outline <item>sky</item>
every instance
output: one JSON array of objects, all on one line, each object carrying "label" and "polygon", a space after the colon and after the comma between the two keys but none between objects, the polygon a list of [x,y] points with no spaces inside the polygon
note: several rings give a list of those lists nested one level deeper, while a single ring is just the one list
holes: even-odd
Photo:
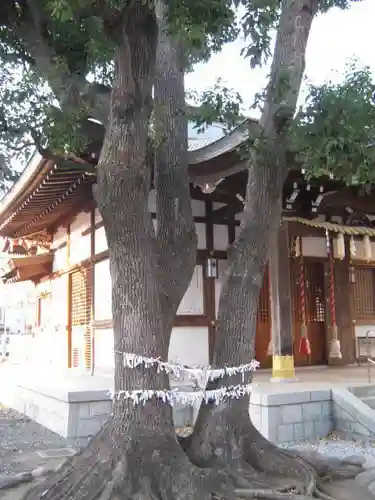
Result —
[{"label": "sky", "polygon": [[[353,3],[347,12],[336,8],[332,9],[327,13],[319,16],[314,20],[308,43],[306,58],[306,76],[309,81],[315,84],[320,84],[329,79],[338,81],[347,61],[351,58],[357,58],[359,64],[370,66],[375,77],[375,29],[374,25],[375,15],[375,0],[365,0]],[[255,93],[265,87],[269,68],[251,69],[248,61],[239,54],[244,42],[239,40],[226,46],[221,53],[214,56],[208,63],[196,65],[195,72],[186,76],[186,88],[202,90],[214,84],[220,76],[227,86],[234,89],[240,93],[244,101],[245,110],[251,106]],[[250,111],[250,116],[254,115],[254,111]],[[301,92],[303,96],[303,87]]]}]

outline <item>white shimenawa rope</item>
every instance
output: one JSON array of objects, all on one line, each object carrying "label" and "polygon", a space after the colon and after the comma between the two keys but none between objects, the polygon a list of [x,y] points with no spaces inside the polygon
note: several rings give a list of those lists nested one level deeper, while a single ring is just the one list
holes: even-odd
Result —
[{"label": "white shimenawa rope", "polygon": [[176,403],[180,403],[186,405],[193,405],[202,400],[213,403],[217,405],[224,400],[229,399],[238,399],[243,396],[250,394],[252,387],[251,383],[250,385],[241,385],[225,387],[215,390],[205,391],[185,392],[177,390],[134,390],[132,391],[122,390],[110,393],[112,399],[128,399],[132,400],[134,405],[142,403],[145,404],[146,402],[154,397],[158,398],[172,406]]},{"label": "white shimenawa rope", "polygon": [[115,353],[123,356],[123,362],[125,367],[131,368],[135,368],[142,365],[146,368],[148,368],[156,366],[159,372],[164,372],[176,379],[182,380],[186,377],[191,379],[204,378],[208,381],[213,381],[228,376],[232,376],[238,374],[242,374],[242,380],[244,380],[244,373],[253,372],[259,367],[259,362],[253,359],[249,364],[244,364],[237,366],[218,368],[213,369],[209,366],[202,367],[196,366],[188,366],[176,363],[163,362],[158,358],[151,358],[130,353],[115,351]]},{"label": "white shimenawa rope", "polygon": [[[122,390],[114,392],[110,392],[112,399],[128,399],[132,400],[134,405],[142,403],[144,404],[149,400],[155,397],[172,406],[176,403],[188,405],[193,405],[202,400],[218,405],[221,401],[228,399],[237,399],[243,396],[250,394],[252,388],[252,384],[242,385],[230,386],[213,390],[181,391],[177,389],[171,390]],[[214,381],[229,376],[241,374],[244,381],[244,373],[254,372],[260,363],[254,359],[250,363],[232,367],[216,368],[214,369],[209,366],[203,367],[191,367],[176,363],[163,362],[158,358],[152,358],[115,350],[115,354],[122,356],[123,360],[124,366],[130,368],[135,368],[142,365],[146,368],[157,367],[158,372],[163,372],[177,379],[182,380],[186,377],[190,379],[204,379],[204,385],[209,381]]]}]

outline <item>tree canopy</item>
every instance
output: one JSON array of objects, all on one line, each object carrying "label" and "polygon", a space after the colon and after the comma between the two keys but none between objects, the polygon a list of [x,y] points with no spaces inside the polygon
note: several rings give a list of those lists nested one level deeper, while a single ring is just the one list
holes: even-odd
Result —
[{"label": "tree canopy", "polygon": [[[226,43],[243,34],[248,42],[243,52],[252,67],[266,63],[273,53],[268,86],[262,94],[258,141],[252,141],[240,232],[228,252],[228,268],[222,282],[215,327],[213,367],[243,366],[253,357],[259,295],[264,269],[281,223],[281,193],[290,168],[286,153],[292,148],[311,175],[332,175],[347,180],[370,178],[373,100],[371,75],[367,69],[349,68],[343,83],[310,88],[308,100],[296,114],[296,106],[305,68],[305,53],[314,15],[333,6],[348,8],[348,0],[4,0],[0,7],[0,53],[1,61],[0,146],[5,155],[27,154],[34,145],[47,154],[80,153],[88,138],[83,134],[88,119],[99,121],[105,128],[103,146],[96,170],[95,200],[106,232],[112,287],[112,321],[115,355],[113,416],[85,450],[26,498],[58,498],[171,500],[212,499],[217,490],[221,498],[234,498],[232,490],[239,486],[253,486],[254,498],[326,498],[313,464],[285,453],[266,440],[249,419],[249,397],[224,399],[218,412],[211,401],[203,401],[193,435],[182,447],[176,439],[171,410],[158,392],[170,389],[167,375],[145,365],[135,368],[123,362],[126,352],[166,360],[177,309],[192,277],[196,264],[196,238],[187,167],[187,128],[184,75],[196,60],[206,60]],[[241,95],[219,85],[202,94],[197,126],[217,119],[231,127],[236,125],[241,109]],[[148,161],[152,100],[155,104],[154,185],[156,189],[156,231],[148,207],[152,171]],[[237,387],[241,374],[224,370],[225,377],[208,382],[207,390]],[[128,391],[152,394],[135,408],[129,397],[119,397]],[[303,477],[283,489],[274,482],[274,475]],[[293,356],[292,332],[284,330],[290,337],[279,356]],[[278,28],[274,49],[272,45],[272,28]],[[246,371],[241,382],[249,384],[251,375]]]},{"label": "tree canopy", "polygon": [[[1,173],[3,181],[13,181],[17,174],[12,167],[14,160],[24,162],[36,145],[40,148],[47,146],[55,152],[82,151],[87,139],[82,132],[82,123],[90,117],[105,123],[108,110],[108,98],[113,76],[113,64],[114,50],[113,27],[120,18],[121,10],[126,3],[118,0],[90,2],[81,0],[25,1],[5,0],[0,7],[0,58],[2,65],[0,76],[0,135]],[[299,159],[310,175],[332,175],[345,181],[366,183],[375,180],[372,166],[374,151],[373,144],[374,81],[368,68],[360,68],[353,63],[348,66],[341,83],[309,86],[308,97],[295,118],[292,133],[291,148],[297,151]],[[266,63],[272,51],[272,31],[279,21],[281,0],[210,0],[206,2],[169,0],[169,30],[183,40],[188,48],[187,69],[196,61],[208,60],[213,52],[220,51],[223,45],[242,35],[247,41],[242,53],[253,67]],[[242,97],[219,84],[194,99],[203,106],[192,115],[198,127],[217,119],[231,127],[238,122]],[[320,10],[325,11],[331,7],[350,8],[350,2],[346,0],[325,0],[320,3]],[[289,83],[285,82],[279,82],[281,88]]]}]

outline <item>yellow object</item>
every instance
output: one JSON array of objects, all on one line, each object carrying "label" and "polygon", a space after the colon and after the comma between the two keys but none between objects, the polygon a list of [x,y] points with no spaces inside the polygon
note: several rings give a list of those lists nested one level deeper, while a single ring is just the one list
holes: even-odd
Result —
[{"label": "yellow object", "polygon": [[295,374],[294,357],[289,355],[290,356],[279,356],[275,355],[273,356],[272,373],[272,377],[279,380],[286,379],[295,379]]}]

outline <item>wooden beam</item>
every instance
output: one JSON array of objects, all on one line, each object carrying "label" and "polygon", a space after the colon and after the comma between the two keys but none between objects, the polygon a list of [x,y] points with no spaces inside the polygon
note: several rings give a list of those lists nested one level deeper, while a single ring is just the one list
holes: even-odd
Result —
[{"label": "wooden beam", "polygon": [[217,209],[213,211],[212,217],[214,222],[218,221],[219,220],[227,219],[236,214],[237,213],[242,212],[243,208],[243,203],[236,199],[234,199],[231,203]]}]

